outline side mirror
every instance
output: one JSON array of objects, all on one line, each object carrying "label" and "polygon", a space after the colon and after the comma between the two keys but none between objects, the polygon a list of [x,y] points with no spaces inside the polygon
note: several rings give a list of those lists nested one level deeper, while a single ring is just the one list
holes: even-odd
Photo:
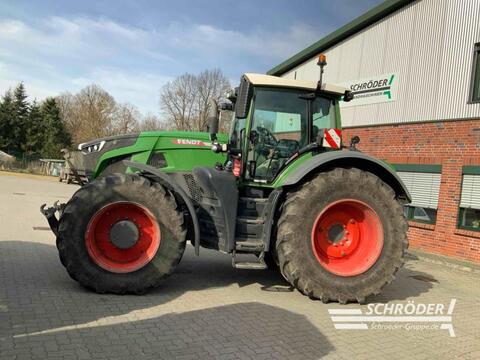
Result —
[{"label": "side mirror", "polygon": [[350,141],[350,150],[356,150],[356,144],[360,143],[360,139],[359,136],[356,135],[352,137]]},{"label": "side mirror", "polygon": [[218,133],[219,123],[219,115],[218,104],[216,100],[212,98],[209,102],[209,108],[207,116],[208,131],[209,131],[211,141],[215,141],[217,139],[216,134]]},{"label": "side mirror", "polygon": [[348,102],[354,99],[354,93],[348,90],[346,91],[345,91],[343,99],[346,102]]},{"label": "side mirror", "polygon": [[246,76],[242,76],[239,87],[237,99],[236,98],[235,115],[237,119],[243,119],[247,117],[249,110],[250,102],[252,98],[253,94],[253,85],[251,84]]},{"label": "side mirror", "polygon": [[220,101],[218,106],[219,110],[226,111],[232,111],[234,110],[234,106],[233,103],[229,100],[222,100],[224,101]]}]

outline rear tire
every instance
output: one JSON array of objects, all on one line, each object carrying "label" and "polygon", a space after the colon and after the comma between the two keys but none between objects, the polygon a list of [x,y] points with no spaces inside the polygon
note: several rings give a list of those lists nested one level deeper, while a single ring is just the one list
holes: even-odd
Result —
[{"label": "rear tire", "polygon": [[[396,200],[394,191],[374,174],[356,169],[337,168],[330,171],[318,174],[295,191],[287,195],[278,224],[276,248],[281,272],[290,283],[305,295],[325,302],[334,301],[345,303],[352,301],[364,302],[367,296],[379,293],[383,286],[394,280],[394,275],[403,264],[405,253],[408,247],[407,233],[408,225],[404,217],[401,204]],[[365,209],[365,216],[356,221],[351,219],[347,221],[347,225],[356,224],[356,247],[349,253],[349,247],[354,242],[346,236],[353,236],[342,223],[342,214],[343,208],[335,208],[336,204],[345,205],[347,210],[343,213],[355,218],[359,213],[354,208]],[[332,209],[330,224],[330,229],[335,228],[331,234],[328,229],[317,228],[319,223],[323,226],[329,222],[322,217],[327,209]],[[338,242],[327,237],[339,233],[339,225],[345,229],[341,234]],[[368,220],[374,223],[377,219],[376,225],[372,227],[376,232],[361,233],[369,228]],[[342,254],[335,257],[335,252],[340,249]]]},{"label": "rear tire", "polygon": [[[108,293],[123,294],[130,293],[141,294],[159,285],[163,279],[171,273],[180,261],[185,249],[186,233],[183,215],[173,196],[160,185],[138,175],[112,174],[85,185],[76,192],[66,206],[60,220],[57,245],[61,261],[71,277],[85,287],[99,293]],[[137,244],[127,248],[112,248],[120,256],[115,257],[107,252],[113,243],[109,243],[106,251],[103,244],[99,244],[95,254],[92,248],[103,234],[101,226],[91,231],[94,222],[112,215],[108,213],[104,214],[105,210],[116,204],[142,210],[148,215],[154,230],[140,226],[136,218],[129,219],[127,215],[119,217],[136,223],[141,234]],[[141,243],[143,237],[148,237],[155,246],[137,251],[144,260],[144,253],[150,254],[146,263],[138,263],[137,259],[122,261],[123,254]],[[108,230],[111,237],[112,226]],[[112,262],[108,267],[105,262]],[[133,269],[128,265],[136,265]]]}]

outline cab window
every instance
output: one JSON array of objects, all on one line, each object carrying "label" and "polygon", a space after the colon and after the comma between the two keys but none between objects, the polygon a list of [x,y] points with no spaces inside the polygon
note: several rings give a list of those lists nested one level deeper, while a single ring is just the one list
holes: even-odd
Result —
[{"label": "cab window", "polygon": [[330,100],[325,98],[317,97],[313,102],[312,107],[313,129],[312,134],[313,134],[312,138],[315,140],[318,136],[323,136],[323,129],[335,128],[335,112],[334,103]]},{"label": "cab window", "polygon": [[269,181],[274,178],[285,161],[301,148],[308,144],[308,134],[307,130],[308,122],[307,116],[308,112],[308,101],[301,97],[302,92],[282,89],[264,89],[260,88],[255,90],[254,107],[251,131],[250,147],[247,161],[255,163],[255,172],[249,176],[259,179]]}]

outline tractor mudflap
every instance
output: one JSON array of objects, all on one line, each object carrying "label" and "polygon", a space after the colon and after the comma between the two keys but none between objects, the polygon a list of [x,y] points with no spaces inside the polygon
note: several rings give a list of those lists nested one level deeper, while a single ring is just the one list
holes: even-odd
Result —
[{"label": "tractor mudflap", "polygon": [[[46,218],[51,229],[55,235],[56,236],[58,236],[58,232],[59,220],[62,214],[65,204],[58,204],[58,201],[55,201],[52,207],[46,208],[46,204],[41,205],[40,210],[40,211]],[[57,211],[59,213],[58,220],[56,216],[56,215]]]}]

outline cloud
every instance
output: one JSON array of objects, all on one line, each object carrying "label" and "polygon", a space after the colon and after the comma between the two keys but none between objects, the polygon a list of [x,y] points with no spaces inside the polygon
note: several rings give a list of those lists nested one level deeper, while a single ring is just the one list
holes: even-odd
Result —
[{"label": "cloud", "polygon": [[19,82],[24,82],[26,87],[28,96],[32,99],[42,100],[44,98],[57,95],[60,92],[51,83],[40,77],[31,77],[23,71],[21,67],[11,64],[0,62],[0,95],[2,95],[6,90],[15,88]]},{"label": "cloud", "polygon": [[93,19],[82,17],[70,19],[59,17],[51,17],[34,25],[29,25],[17,20],[0,20],[0,39],[5,47],[35,54],[49,56],[56,56],[63,59],[70,59],[80,57],[84,60],[99,60],[99,58],[110,57],[115,54],[126,50],[132,53],[156,59],[169,59],[169,57],[159,52],[155,46],[156,35],[154,31],[149,31],[117,23],[105,18]]},{"label": "cloud", "polygon": [[0,94],[3,94],[6,90],[15,88],[20,81],[24,82],[28,95],[31,100],[36,99],[40,101],[47,97],[56,96],[63,92],[68,91],[74,94],[84,87],[94,83],[100,86],[112,95],[119,102],[123,103],[127,102],[132,104],[139,108],[143,113],[159,113],[159,89],[167,82],[174,78],[143,72],[127,71],[117,68],[97,68],[89,72],[77,77],[66,77],[60,76],[48,78],[36,77],[32,77],[21,71],[21,68],[3,63],[0,63]]},{"label": "cloud", "polygon": [[[150,60],[154,61],[169,59],[155,48],[155,33],[119,24],[107,19],[95,19],[81,18],[69,19],[53,17],[34,25],[15,20],[0,20],[0,40],[2,47],[0,54],[0,88],[2,92],[24,80],[30,98],[42,99],[48,96],[53,96],[65,91],[76,92],[88,84],[96,83],[112,94],[120,102],[129,102],[139,107],[142,112],[158,112],[158,95],[160,87],[171,78],[157,73],[137,70],[143,62]],[[116,58],[120,61],[111,61]]]},{"label": "cloud", "polygon": [[222,29],[211,25],[199,24],[193,24],[187,27],[182,24],[175,23],[170,26],[167,32],[168,36],[176,45],[189,44],[188,46],[192,47],[204,52],[212,51],[235,53],[242,53],[246,55],[253,55],[269,60],[281,60],[316,40],[320,37],[312,27],[304,24],[296,24],[289,26],[282,32],[273,32],[263,28],[259,28],[247,33],[236,31]]},{"label": "cloud", "polygon": [[209,67],[220,67],[229,78],[237,78],[242,72],[266,70],[319,38],[318,32],[310,26],[300,23],[287,26],[284,30],[275,32],[259,27],[244,32],[191,21],[173,22],[162,27],[145,29],[138,26],[123,24],[104,17],[97,18],[83,17],[64,17],[52,16],[39,21],[24,22],[14,19],[0,19],[0,66],[0,92],[23,80],[30,95],[39,99],[65,91],[75,92],[91,83],[96,83],[112,94],[119,102],[129,102],[139,107],[142,112],[158,112],[159,90],[164,83],[185,72],[197,72]]},{"label": "cloud", "polygon": [[159,107],[160,88],[167,82],[173,80],[173,77],[158,75],[142,72],[124,72],[123,70],[114,68],[97,68],[85,77],[78,77],[71,80],[74,85],[78,88],[82,88],[90,84],[94,83],[99,85],[110,93],[119,102],[127,102],[135,105],[143,112],[159,113]]},{"label": "cloud", "polygon": [[90,58],[96,60],[100,57],[111,57],[115,54],[126,51],[149,58],[175,61],[175,57],[165,53],[173,48],[187,50],[191,50],[212,56],[225,51],[257,56],[271,60],[282,60],[287,56],[313,42],[319,38],[318,31],[311,26],[300,23],[288,25],[284,30],[274,32],[260,26],[247,32],[224,29],[208,24],[195,23],[187,20],[180,22],[172,22],[163,29],[146,29],[118,23],[106,18],[92,18],[84,17],[66,18],[54,16],[33,25],[28,25],[21,21],[5,19],[0,21],[0,38],[6,48],[26,49],[30,52],[65,58]]},{"label": "cloud", "polygon": [[[40,100],[49,97],[55,96],[59,93],[57,91],[50,89],[42,85],[40,86],[37,84],[28,83],[26,86],[28,96],[33,100],[34,99]],[[9,79],[0,79],[0,89],[13,89],[17,86],[19,82],[15,80]]]}]

